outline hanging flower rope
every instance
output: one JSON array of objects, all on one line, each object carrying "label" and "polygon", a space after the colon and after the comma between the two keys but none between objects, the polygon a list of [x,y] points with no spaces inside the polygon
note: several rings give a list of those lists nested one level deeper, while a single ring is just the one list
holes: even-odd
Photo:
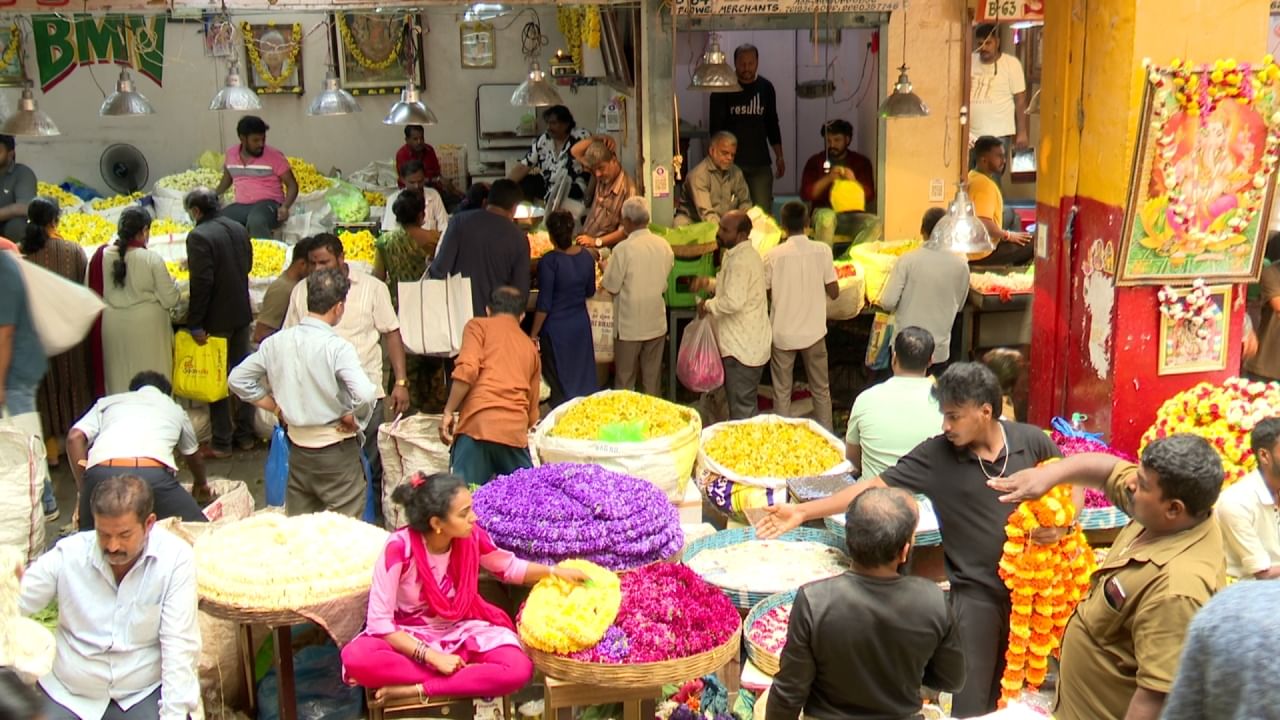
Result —
[{"label": "hanging flower rope", "polygon": [[569,6],[562,6],[557,8],[557,24],[565,40],[567,51],[572,59],[573,64],[580,72],[582,67],[582,49],[584,41],[584,14],[582,9]]},{"label": "hanging flower rope", "polygon": [[335,14],[339,34],[348,53],[355,62],[364,69],[375,71],[386,70],[399,61],[404,39],[404,32],[397,32],[395,42],[387,56],[381,60],[375,61],[366,56],[360,47],[346,22],[345,14],[340,12]]},{"label": "hanging flower rope", "polygon": [[596,49],[600,48],[601,34],[601,25],[600,10],[598,6],[592,5],[583,9],[582,35],[582,40],[586,47]]},{"label": "hanging flower rope", "polygon": [[[1007,541],[999,565],[999,575],[1011,592],[1012,608],[1005,670],[1001,680],[1001,707],[1018,698],[1024,688],[1036,690],[1045,682],[1049,656],[1057,652],[1070,615],[1088,590],[1089,580],[1096,567],[1096,558],[1081,529],[1075,524],[1076,510],[1071,500],[1071,485],[1060,485],[1038,500],[1021,503],[1010,517],[1006,526]],[[1074,526],[1065,536],[1053,544],[1041,545],[1030,540],[1033,529]]]},{"label": "hanging flower rope", "polygon": [[[241,28],[245,38],[246,50],[251,63],[258,76],[264,83],[268,92],[280,92],[285,84],[295,71],[300,53],[302,32],[300,23],[293,23],[291,39],[287,46],[287,54],[279,75],[273,75],[266,66],[261,55],[261,39],[254,37],[251,27],[248,23],[244,23]],[[275,24],[270,22],[267,28],[274,28]],[[300,92],[300,88],[295,88],[295,92]]]}]

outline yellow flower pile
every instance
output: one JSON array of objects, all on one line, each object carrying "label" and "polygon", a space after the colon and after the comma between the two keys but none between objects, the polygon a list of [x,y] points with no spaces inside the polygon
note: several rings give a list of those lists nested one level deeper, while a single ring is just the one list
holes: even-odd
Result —
[{"label": "yellow flower pile", "polygon": [[339,233],[339,238],[342,243],[346,260],[368,263],[372,265],[375,259],[375,237],[368,229],[357,232],[344,231]]},{"label": "yellow flower pile", "polygon": [[844,458],[831,442],[806,424],[778,420],[727,423],[713,434],[703,448],[707,456],[731,472],[746,477],[800,478],[822,474],[841,463]]},{"label": "yellow flower pile", "polygon": [[318,191],[327,190],[333,185],[333,181],[320,174],[314,165],[300,158],[292,157],[287,158],[299,187],[299,193],[304,195]]},{"label": "yellow flower pile", "polygon": [[170,275],[175,280],[181,282],[185,282],[189,281],[189,270],[185,262],[173,261],[166,261],[165,264]]},{"label": "yellow flower pile", "polygon": [[151,237],[166,235],[189,233],[194,226],[167,218],[161,218],[153,221],[151,228]]},{"label": "yellow flower pile", "polygon": [[528,240],[530,248],[530,258],[540,258],[553,250],[554,246],[547,232],[543,231],[537,231],[528,233]]},{"label": "yellow flower pile", "polygon": [[366,202],[372,207],[385,207],[387,200],[386,196],[380,192],[365,190],[363,192]]},{"label": "yellow flower pile", "polygon": [[580,569],[588,576],[589,582],[581,585],[549,576],[539,581],[532,590],[520,614],[518,628],[521,640],[531,647],[548,653],[567,654],[590,648],[598,644],[618,614],[621,602],[620,582],[618,576],[609,570],[584,560],[569,560],[559,563],[561,567]]},{"label": "yellow flower pile", "polygon": [[95,210],[106,210],[130,205],[145,196],[145,193],[139,191],[128,195],[119,195],[101,198],[97,198],[91,201],[90,206]]},{"label": "yellow flower pile", "polygon": [[1001,707],[1018,697],[1025,686],[1034,690],[1044,683],[1050,655],[1059,648],[1067,624],[1076,606],[1087,592],[1091,575],[1097,567],[1095,557],[1080,528],[1076,527],[1055,543],[1047,545],[1036,544],[1030,538],[1033,529],[1070,526],[1075,521],[1076,511],[1071,498],[1071,485],[1059,485],[1039,500],[1021,503],[1006,524],[1007,541],[999,565],[999,575],[1011,592],[1012,608],[1005,670],[1001,680]]},{"label": "yellow flower pile", "polygon": [[61,216],[58,227],[60,235],[65,239],[77,243],[86,248],[91,248],[113,242],[116,234],[116,225],[98,215],[87,213],[69,213]]},{"label": "yellow flower pile", "polygon": [[37,196],[52,198],[58,202],[60,208],[74,207],[81,204],[82,200],[76,196],[62,189],[56,185],[44,182],[37,182]]},{"label": "yellow flower pile", "polygon": [[222,169],[199,168],[178,173],[161,178],[155,182],[155,187],[184,193],[199,187],[216,188],[222,177]]},{"label": "yellow flower pile", "polygon": [[688,411],[675,404],[647,395],[630,391],[607,391],[586,397],[564,412],[550,432],[551,436],[571,439],[594,440],[599,439],[601,428],[608,425],[644,422],[646,438],[668,437],[689,425]]},{"label": "yellow flower pile", "polygon": [[1251,381],[1241,378],[1230,378],[1221,385],[1201,383],[1166,400],[1157,412],[1155,421],[1141,438],[1139,454],[1154,440],[1178,433],[1192,433],[1205,438],[1222,457],[1225,488],[1256,469],[1257,463],[1250,445],[1250,432],[1264,418],[1280,415],[1280,385]]},{"label": "yellow flower pile", "polygon": [[249,276],[262,279],[275,277],[283,271],[286,263],[286,250],[276,242],[258,239],[251,240],[253,247],[253,261]]}]

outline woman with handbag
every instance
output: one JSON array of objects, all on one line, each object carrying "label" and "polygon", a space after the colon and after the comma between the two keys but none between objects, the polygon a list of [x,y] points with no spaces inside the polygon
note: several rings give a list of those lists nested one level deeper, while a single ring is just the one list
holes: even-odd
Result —
[{"label": "woman with handbag", "polygon": [[[89,379],[89,361],[86,347],[83,343],[59,355],[49,358],[49,368],[37,394],[37,406],[41,419],[50,466],[56,466],[61,452],[60,440],[93,403]],[[25,259],[77,284],[84,284],[88,262],[80,245],[64,239],[58,233],[60,210],[56,200],[39,196],[28,203],[27,214],[28,223],[19,248]]]},{"label": "woman with handbag", "polygon": [[127,391],[131,379],[140,371],[155,371],[172,381],[174,336],[170,312],[180,301],[180,291],[161,257],[147,248],[152,218],[142,207],[129,207],[119,218],[117,237],[113,245],[98,250],[90,264],[89,286],[102,295],[106,305],[101,324],[101,341],[96,358],[101,369],[105,395]]}]

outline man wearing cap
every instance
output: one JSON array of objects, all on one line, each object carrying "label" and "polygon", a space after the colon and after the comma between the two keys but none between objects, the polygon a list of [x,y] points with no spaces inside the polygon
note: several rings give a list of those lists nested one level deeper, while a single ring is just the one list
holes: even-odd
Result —
[{"label": "man wearing cap", "polygon": [[861,185],[865,195],[867,212],[875,213],[875,170],[869,158],[850,149],[853,133],[852,125],[844,119],[834,119],[823,125],[820,131],[825,140],[827,150],[815,154],[808,159],[802,173],[801,197],[813,210],[831,207],[830,192],[834,181],[838,179],[855,180]]}]

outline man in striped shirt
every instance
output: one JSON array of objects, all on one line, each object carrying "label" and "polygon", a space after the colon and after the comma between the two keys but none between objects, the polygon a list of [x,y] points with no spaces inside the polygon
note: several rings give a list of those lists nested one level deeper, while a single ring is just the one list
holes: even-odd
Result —
[{"label": "man in striped shirt", "polygon": [[288,219],[292,206],[298,195],[299,187],[284,153],[266,144],[266,134],[270,128],[260,117],[248,115],[240,119],[236,126],[240,143],[227,149],[223,176],[215,192],[220,196],[229,188],[234,187],[234,203],[225,207],[222,214],[245,226],[251,238],[271,238],[273,231]]}]

